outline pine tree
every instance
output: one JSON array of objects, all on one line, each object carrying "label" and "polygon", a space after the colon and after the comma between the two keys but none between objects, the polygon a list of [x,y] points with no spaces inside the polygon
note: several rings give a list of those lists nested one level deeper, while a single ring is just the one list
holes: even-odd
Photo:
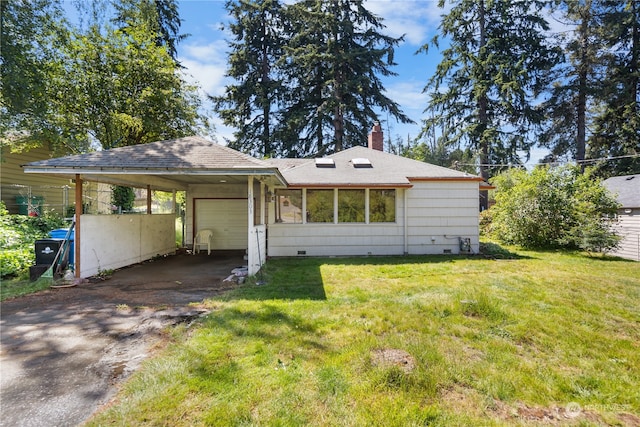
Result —
[{"label": "pine tree", "polygon": [[640,155],[640,0],[627,0],[623,2],[617,1],[607,2],[606,14],[603,18],[603,35],[606,39],[607,52],[606,60],[606,69],[603,80],[603,90],[594,121],[594,130],[589,142],[589,153],[593,158],[614,157],[622,157],[614,161],[604,162],[598,165],[600,172],[606,176],[640,173],[640,157],[625,157],[626,156]]},{"label": "pine tree", "polygon": [[225,124],[236,128],[233,141],[229,141],[230,147],[256,155],[271,157],[279,153],[272,129],[276,126],[275,109],[279,105],[284,89],[277,63],[283,54],[285,24],[283,20],[283,7],[279,0],[254,1],[246,0],[232,0],[227,2],[226,7],[234,21],[228,25],[234,39],[228,43],[231,49],[227,75],[235,80],[234,84],[227,86],[224,95],[210,98],[215,102],[215,109]]},{"label": "pine tree", "polygon": [[[442,60],[424,90],[433,92],[427,108],[434,118],[425,123],[425,133],[431,131],[434,126],[447,130],[446,135],[450,144],[460,144],[477,152],[480,160],[480,175],[488,180],[492,173],[488,163],[521,163],[519,152],[528,153],[534,142],[530,131],[543,120],[541,115],[534,105],[534,99],[546,88],[548,72],[559,60],[559,52],[548,45],[544,33],[550,27],[542,15],[544,2],[532,0],[514,2],[510,0],[453,0],[449,12],[444,15],[440,27],[440,35],[449,41],[449,46],[442,51]],[[439,47],[439,36],[431,42],[434,47]],[[481,209],[486,208],[486,197],[483,197]],[[419,50],[428,53],[429,44]],[[439,7],[445,7],[445,0],[440,0]]]},{"label": "pine tree", "polygon": [[574,29],[559,35],[559,44],[563,45],[566,59],[555,71],[556,79],[551,88],[549,99],[543,103],[542,108],[550,123],[540,135],[541,145],[550,149],[552,157],[568,157],[582,164],[587,152],[587,141],[590,137],[589,129],[592,128],[594,108],[593,107],[602,96],[607,52],[603,24],[604,9],[607,0],[561,0],[556,10],[561,16],[560,20],[564,25]]},{"label": "pine tree", "polygon": [[292,37],[286,48],[290,55],[287,67],[288,76],[294,87],[289,100],[290,104],[283,118],[288,135],[299,135],[304,144],[299,151],[306,155],[313,153],[330,153],[365,143],[372,122],[378,120],[376,109],[384,111],[403,123],[411,122],[396,103],[384,95],[384,88],[379,76],[391,76],[396,74],[389,68],[395,65],[393,57],[394,49],[403,39],[390,37],[380,33],[384,26],[381,19],[374,15],[365,8],[362,0],[305,0],[289,6],[289,18],[292,23]]}]

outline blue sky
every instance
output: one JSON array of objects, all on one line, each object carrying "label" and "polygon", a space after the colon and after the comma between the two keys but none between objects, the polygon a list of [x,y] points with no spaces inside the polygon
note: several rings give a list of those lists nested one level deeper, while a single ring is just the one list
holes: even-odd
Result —
[{"label": "blue sky", "polygon": [[[400,104],[402,109],[416,124],[409,125],[398,123],[392,118],[386,123],[386,115],[380,118],[383,123],[385,134],[389,133],[394,140],[397,134],[406,140],[407,134],[414,138],[419,132],[427,97],[422,91],[440,59],[436,50],[432,49],[428,55],[424,54],[415,55],[416,51],[433,37],[437,31],[441,9],[437,7],[437,0],[402,1],[368,0],[365,4],[366,8],[381,18],[386,26],[385,34],[395,37],[405,36],[405,40],[395,51],[395,61],[398,65],[391,69],[399,75],[383,78],[388,97]],[[178,46],[179,59],[193,80],[197,82],[206,94],[219,95],[223,93],[225,84],[230,83],[225,78],[227,45],[225,41],[226,36],[220,29],[220,23],[228,21],[223,0],[180,0],[179,5],[183,33],[191,35]],[[222,137],[231,137],[232,130],[224,127],[218,118],[214,117],[217,133]],[[223,143],[223,138],[219,138],[219,142]]]}]

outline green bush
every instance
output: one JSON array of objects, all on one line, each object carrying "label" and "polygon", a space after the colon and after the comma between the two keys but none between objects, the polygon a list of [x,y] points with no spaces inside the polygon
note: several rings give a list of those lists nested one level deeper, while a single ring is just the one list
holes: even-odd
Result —
[{"label": "green bush", "polygon": [[10,215],[3,204],[0,205],[0,278],[16,276],[24,273],[35,261],[34,244],[36,240],[48,237],[48,232],[54,229],[65,227],[65,222],[60,216],[46,212],[41,217],[31,217],[23,215]]},{"label": "green bush", "polygon": [[24,248],[4,250],[0,251],[0,276],[1,278],[21,275],[30,266],[35,262],[35,255],[33,247],[24,247]]},{"label": "green bush", "polygon": [[130,187],[120,186],[112,186],[112,199],[111,197],[112,204],[118,207],[123,211],[130,211],[133,209],[135,198],[135,194],[134,189]]},{"label": "green bush", "polygon": [[616,201],[599,180],[595,179],[589,169],[583,173],[577,166],[556,167],[558,168],[539,167],[530,172],[520,169],[513,169],[495,177],[492,182],[497,188],[495,196],[496,203],[483,218],[483,230],[502,242],[529,248],[560,248],[581,249],[589,251],[607,251],[616,247],[619,239],[611,229],[609,218],[614,218],[618,205]]}]

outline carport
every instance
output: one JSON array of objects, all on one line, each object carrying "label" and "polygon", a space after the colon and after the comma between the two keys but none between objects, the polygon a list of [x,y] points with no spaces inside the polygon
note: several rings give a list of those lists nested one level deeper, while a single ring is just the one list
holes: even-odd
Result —
[{"label": "carport", "polygon": [[[286,187],[286,182],[276,167],[258,159],[198,137],[181,138],[35,162],[23,166],[25,173],[41,173],[75,180],[75,210],[76,214],[75,245],[75,276],[84,278],[95,275],[102,270],[114,269],[141,262],[157,256],[175,252],[175,214],[154,214],[151,210],[151,190],[173,192],[175,205],[175,191],[187,191],[185,242],[189,243],[200,229],[206,228],[214,230],[213,250],[247,250],[249,274],[255,274],[266,259],[266,245],[267,203],[276,188]],[[147,215],[96,215],[82,214],[83,202],[82,181],[90,181],[147,189]]]}]

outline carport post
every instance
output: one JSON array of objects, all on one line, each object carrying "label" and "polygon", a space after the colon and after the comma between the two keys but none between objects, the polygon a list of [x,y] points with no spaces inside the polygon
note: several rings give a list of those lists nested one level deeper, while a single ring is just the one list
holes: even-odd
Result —
[{"label": "carport post", "polygon": [[266,225],[265,214],[265,207],[266,203],[265,199],[266,195],[265,194],[265,184],[261,179],[260,184],[260,224],[264,225],[265,223]]},{"label": "carport post", "polygon": [[82,180],[80,174],[75,174],[75,215],[74,248],[75,252],[74,259],[75,278],[80,278],[80,252],[81,229],[80,224],[83,211],[82,200],[83,191],[82,186]]},{"label": "carport post", "polygon": [[151,214],[152,212],[152,205],[151,186],[149,185],[147,185],[147,214]]}]

